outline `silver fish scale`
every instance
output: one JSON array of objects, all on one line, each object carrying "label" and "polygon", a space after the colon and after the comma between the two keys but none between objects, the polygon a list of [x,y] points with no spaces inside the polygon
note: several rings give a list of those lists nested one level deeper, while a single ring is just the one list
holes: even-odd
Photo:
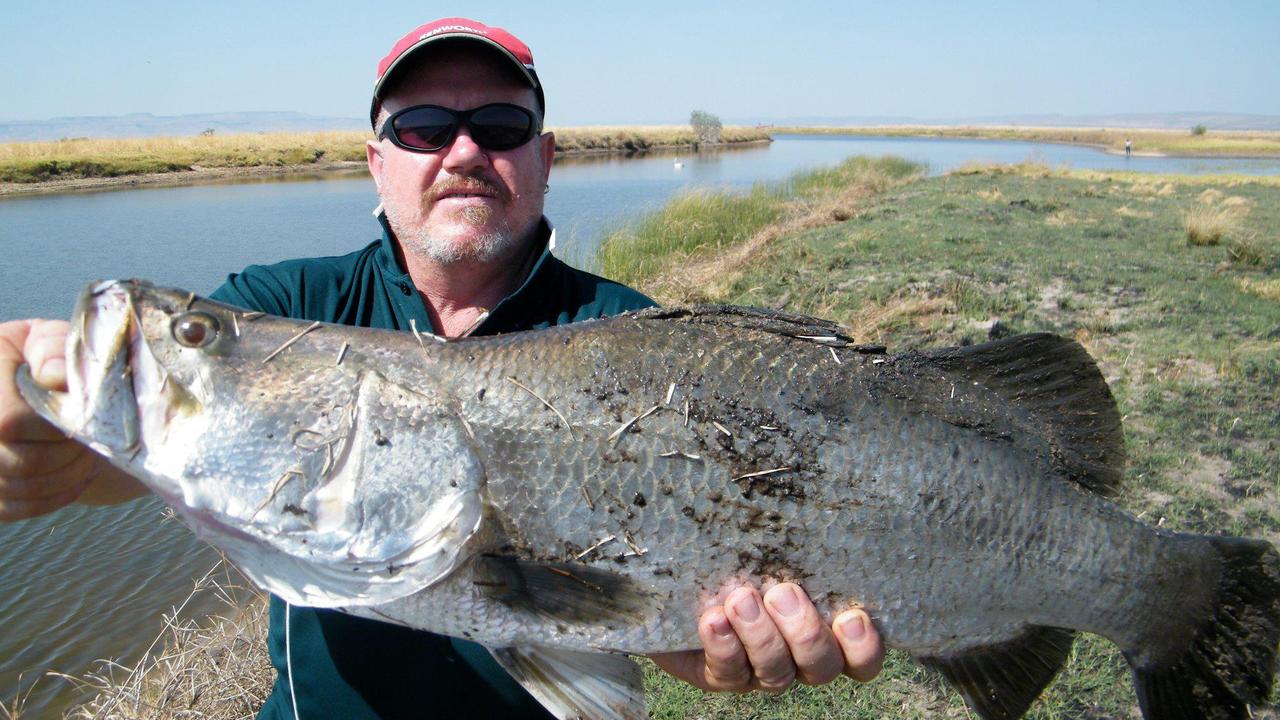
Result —
[{"label": "silver fish scale", "polygon": [[[1155,542],[1156,534],[1069,483],[1050,480],[1051,468],[1014,447],[915,412],[875,385],[876,363],[846,351],[837,365],[826,347],[785,342],[772,335],[743,333],[729,342],[709,328],[670,322],[664,334],[619,322],[598,333],[564,331],[446,346],[439,354],[445,367],[451,352],[470,355],[447,376],[484,459],[488,498],[502,531],[489,539],[502,552],[535,562],[576,562],[627,576],[657,599],[662,611],[624,623],[572,622],[512,608],[476,590],[467,567],[436,588],[379,610],[391,616],[429,618],[432,627],[497,645],[532,643],[650,652],[695,646],[699,609],[730,581],[794,580],[803,584],[825,614],[861,603],[873,613],[888,643],[916,654],[937,655],[1011,639],[1030,621],[1146,640],[1164,628],[1155,601],[1147,602],[1148,627],[1132,622],[1155,556],[1179,549]],[[609,435],[657,405],[658,409],[612,440]],[[1134,560],[1108,577],[1118,557]],[[669,406],[663,402],[672,382],[677,387]]]}]

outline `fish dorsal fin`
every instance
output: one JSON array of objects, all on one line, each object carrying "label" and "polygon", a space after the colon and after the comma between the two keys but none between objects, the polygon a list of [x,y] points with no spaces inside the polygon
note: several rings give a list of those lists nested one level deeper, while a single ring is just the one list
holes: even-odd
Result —
[{"label": "fish dorsal fin", "polygon": [[692,305],[663,308],[653,308],[633,313],[634,317],[645,320],[673,320],[690,323],[746,329],[814,342],[840,348],[847,348],[870,354],[884,354],[885,348],[881,345],[858,345],[844,328],[837,323],[812,317],[771,310],[738,306],[716,305]]},{"label": "fish dorsal fin", "polygon": [[574,651],[543,647],[513,647],[490,650],[494,657],[523,687],[560,720],[643,720],[647,718],[642,673],[638,665],[625,655]]},{"label": "fish dorsal fin", "polygon": [[660,612],[662,604],[656,595],[625,575],[581,563],[533,562],[500,555],[483,555],[477,561],[474,582],[489,597],[514,607],[567,623],[597,624],[608,621],[635,623]]},{"label": "fish dorsal fin", "polygon": [[[1092,491],[1106,495],[1114,493],[1120,484],[1124,454],[1120,415],[1106,381],[1088,353],[1076,341],[1046,333],[1020,335],[984,344],[920,353],[908,353],[897,360],[896,365],[936,368],[945,376],[935,387],[931,406],[952,423],[981,427],[989,419],[964,408],[965,402],[954,402],[958,388],[962,401],[969,390],[989,391],[1006,401],[1018,418],[1003,417],[1005,429],[1016,427],[1039,436],[1049,449],[1053,462],[1067,478]],[[1002,425],[992,421],[990,428]]]},{"label": "fish dorsal fin", "polygon": [[919,658],[923,664],[941,673],[964,698],[969,707],[984,720],[1018,720],[1064,665],[1070,652],[1074,634],[1069,630],[1045,627],[1033,627],[1017,639],[997,645],[978,648],[956,656]]}]

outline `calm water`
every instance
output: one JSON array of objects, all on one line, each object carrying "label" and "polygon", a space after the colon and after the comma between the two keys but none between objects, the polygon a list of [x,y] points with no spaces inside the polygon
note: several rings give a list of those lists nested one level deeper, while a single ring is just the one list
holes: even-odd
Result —
[{"label": "calm water", "polygon": [[[378,227],[369,214],[376,202],[369,179],[359,176],[145,189],[0,200],[0,320],[28,317],[67,317],[83,285],[97,278],[138,277],[202,292],[215,288],[230,270],[292,257],[344,253],[377,237]],[[193,584],[217,559],[176,522],[163,520],[159,504],[144,500],[111,509],[68,508],[51,516],[0,527],[0,702],[12,699],[21,673],[24,687],[49,668],[73,674],[84,673],[95,658],[118,657],[131,664],[155,639],[161,614],[186,599]],[[682,157],[678,170],[671,155],[577,159],[555,166],[546,211],[557,227],[558,255],[583,267],[594,267],[594,248],[604,232],[661,205],[682,189],[703,186],[746,188],[757,182],[779,181],[800,170],[835,163],[850,155],[897,155],[927,164],[934,174],[970,161],[1016,162],[1032,158],[1055,166],[1159,172],[1280,174],[1280,161],[1125,158],[1074,146],[1012,142],[928,139],[781,136],[773,145]],[[55,715],[77,696],[65,681],[43,677],[27,702],[28,717]],[[214,607],[212,599],[189,606],[188,612],[203,613]]]}]

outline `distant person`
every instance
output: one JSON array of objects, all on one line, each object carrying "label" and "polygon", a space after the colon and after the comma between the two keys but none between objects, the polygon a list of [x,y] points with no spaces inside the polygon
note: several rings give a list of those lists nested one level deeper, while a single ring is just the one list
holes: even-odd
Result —
[{"label": "distant person", "polygon": [[1132,146],[1131,139],[1127,138],[1126,137],[1124,147],[1125,151],[1125,155],[1127,159],[1131,156]]},{"label": "distant person", "polygon": [[[293,260],[232,275],[212,297],[250,309],[296,318],[405,331],[415,324],[443,336],[484,335],[548,327],[650,306],[653,301],[629,288],[570,267],[551,255],[553,230],[542,214],[556,142],[552,133],[542,131],[544,96],[529,47],[506,31],[459,17],[421,25],[396,43],[378,65],[370,114],[376,138],[367,142],[367,161],[378,193],[382,238],[344,256]],[[546,711],[477,644],[327,610],[295,606],[271,597],[268,646],[278,677],[259,717],[273,720],[391,718],[470,718],[547,717]],[[734,589],[723,605],[705,609],[698,627],[705,650],[666,654],[653,658],[667,673],[712,691],[784,690],[795,682],[823,684],[843,673],[864,681],[878,674],[884,650],[864,611],[846,610],[828,629],[801,588],[785,582],[762,594],[750,587]],[[84,446],[61,435],[29,408],[16,390],[15,370],[26,361],[41,384],[64,390],[66,322],[27,320],[0,324],[0,521],[44,515],[76,500],[89,504],[114,504],[144,495],[145,488]]]}]

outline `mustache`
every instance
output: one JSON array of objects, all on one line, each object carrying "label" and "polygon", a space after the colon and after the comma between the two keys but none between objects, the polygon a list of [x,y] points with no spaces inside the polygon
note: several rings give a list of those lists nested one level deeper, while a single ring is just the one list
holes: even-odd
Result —
[{"label": "mustache", "polygon": [[503,200],[511,199],[505,188],[491,180],[481,176],[450,176],[431,187],[428,192],[428,200],[434,201],[451,194],[470,194],[491,196]]}]

